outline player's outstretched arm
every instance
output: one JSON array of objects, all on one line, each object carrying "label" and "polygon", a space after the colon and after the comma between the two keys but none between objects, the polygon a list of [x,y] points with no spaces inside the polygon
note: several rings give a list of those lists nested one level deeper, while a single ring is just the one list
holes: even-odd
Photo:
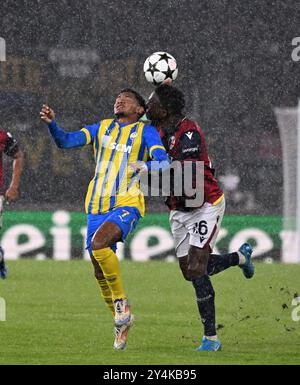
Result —
[{"label": "player's outstretched arm", "polygon": [[24,160],[21,150],[18,150],[13,156],[14,161],[13,162],[13,168],[12,179],[10,185],[5,194],[5,197],[9,203],[17,199],[19,195],[19,187],[21,176],[23,170]]},{"label": "player's outstretched arm", "polygon": [[44,104],[41,109],[40,116],[41,120],[47,124],[50,133],[54,140],[56,144],[59,148],[70,148],[83,146],[87,144],[87,139],[86,135],[83,131],[71,132],[66,132],[59,126],[55,120],[55,113],[48,105]]}]

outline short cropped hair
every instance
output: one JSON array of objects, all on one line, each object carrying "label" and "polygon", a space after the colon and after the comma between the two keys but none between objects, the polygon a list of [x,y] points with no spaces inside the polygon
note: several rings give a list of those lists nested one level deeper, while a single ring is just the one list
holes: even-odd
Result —
[{"label": "short cropped hair", "polygon": [[185,106],[185,98],[183,92],[181,91],[177,88],[171,85],[163,84],[156,88],[155,92],[157,95],[162,105],[169,113],[174,114],[181,114]]}]

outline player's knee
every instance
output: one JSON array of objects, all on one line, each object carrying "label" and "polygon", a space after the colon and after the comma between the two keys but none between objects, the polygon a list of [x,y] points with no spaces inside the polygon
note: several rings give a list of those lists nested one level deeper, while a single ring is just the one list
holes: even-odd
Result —
[{"label": "player's knee", "polygon": [[182,270],[182,274],[185,280],[189,281],[189,283],[192,279],[192,277],[191,277],[189,272],[186,268],[185,272],[184,270]]},{"label": "player's knee", "polygon": [[187,274],[190,279],[192,279],[203,276],[207,274],[207,265],[209,253],[206,249],[200,249],[195,247],[191,247],[190,252],[188,257]]},{"label": "player's knee", "polygon": [[97,240],[93,239],[91,243],[91,246],[92,250],[97,250],[102,248],[100,247],[99,246],[99,242]]},{"label": "player's knee", "polygon": [[99,238],[101,237],[95,237],[92,239],[91,246],[92,250],[99,250],[104,248],[109,247],[108,242],[106,242],[106,238],[105,237]]},{"label": "player's knee", "polygon": [[179,265],[183,276],[185,280],[190,281],[191,281],[191,277],[189,275],[188,268],[187,257],[188,256],[179,258]]},{"label": "player's knee", "polygon": [[122,235],[121,230],[118,225],[112,222],[106,222],[97,230],[93,237],[91,242],[91,246],[92,250],[98,250],[111,247],[113,245],[122,239]]},{"label": "player's knee", "polygon": [[200,265],[200,264],[196,267],[191,267],[189,266],[187,273],[189,280],[191,280],[195,278],[199,278],[207,274],[207,271],[206,266]]}]

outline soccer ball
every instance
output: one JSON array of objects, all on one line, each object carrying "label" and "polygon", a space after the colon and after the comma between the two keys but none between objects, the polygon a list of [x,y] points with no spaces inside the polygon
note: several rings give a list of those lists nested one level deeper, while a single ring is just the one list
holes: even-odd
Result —
[{"label": "soccer ball", "polygon": [[147,58],[145,62],[143,67],[145,75],[147,81],[155,85],[159,85],[165,80],[169,78],[173,81],[177,78],[178,72],[177,64],[175,58],[171,55],[165,52],[155,52]]}]

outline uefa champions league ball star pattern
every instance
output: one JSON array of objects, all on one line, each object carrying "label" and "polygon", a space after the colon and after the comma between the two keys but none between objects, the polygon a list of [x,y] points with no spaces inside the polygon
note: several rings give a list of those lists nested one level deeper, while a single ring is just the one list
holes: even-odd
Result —
[{"label": "uefa champions league ball star pattern", "polygon": [[171,55],[165,52],[155,52],[147,58],[145,62],[143,67],[145,75],[147,81],[155,85],[159,85],[165,80],[169,78],[173,81],[177,78],[178,72],[177,64],[175,58]]}]

